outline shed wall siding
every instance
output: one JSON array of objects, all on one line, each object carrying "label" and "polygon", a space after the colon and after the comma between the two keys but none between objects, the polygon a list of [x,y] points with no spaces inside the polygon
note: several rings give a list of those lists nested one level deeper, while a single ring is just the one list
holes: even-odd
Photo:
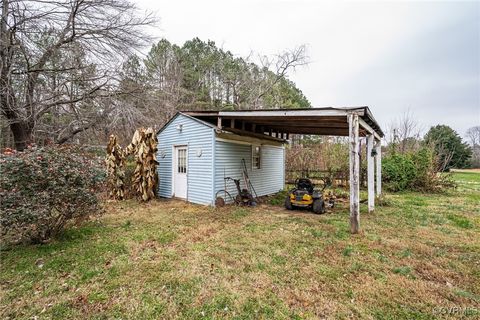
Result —
[{"label": "shed wall siding", "polygon": [[[262,145],[261,154],[261,169],[252,169],[252,146],[241,144],[222,141],[215,141],[215,193],[219,190],[225,189],[224,177],[230,177],[241,180],[241,188],[245,187],[242,176],[242,158],[246,161],[248,175],[258,196],[266,195],[278,192],[284,188],[284,148],[266,145]],[[228,181],[226,185],[229,193],[234,197],[238,194],[233,181]]]},{"label": "shed wall siding", "polygon": [[[172,197],[172,178],[173,170],[172,165],[174,146],[179,145],[188,145],[187,180],[187,201],[200,204],[213,204],[213,185],[212,181],[213,171],[213,141],[214,133],[213,128],[192,119],[181,114],[176,117],[158,134],[158,150],[157,159],[159,163],[158,169],[159,179],[159,196],[168,198]],[[184,125],[181,133],[176,128],[180,124]],[[197,152],[200,148],[202,152],[200,157],[197,156]],[[164,159],[160,156],[163,150],[165,154]]]}]

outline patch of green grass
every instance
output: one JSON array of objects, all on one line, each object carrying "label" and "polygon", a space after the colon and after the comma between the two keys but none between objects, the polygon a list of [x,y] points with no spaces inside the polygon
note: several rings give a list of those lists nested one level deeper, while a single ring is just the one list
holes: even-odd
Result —
[{"label": "patch of green grass", "polygon": [[290,311],[283,301],[278,298],[275,294],[269,292],[266,296],[262,297],[248,297],[241,305],[239,314],[238,319],[264,319],[287,318],[296,318],[295,312]]},{"label": "patch of green grass", "polygon": [[272,263],[279,265],[285,265],[287,261],[287,258],[283,256],[274,254],[272,257]]},{"label": "patch of green grass", "polygon": [[366,271],[369,269],[367,265],[362,262],[358,261],[355,261],[349,266],[348,271],[355,274],[356,273]]},{"label": "patch of green grass", "polygon": [[[141,305],[136,315],[135,316],[140,319],[149,319],[162,318],[167,311],[168,306],[158,294],[154,293],[142,293],[140,297]],[[119,315],[123,314],[120,310]]]},{"label": "patch of green grass", "polygon": [[237,207],[233,210],[232,215],[233,217],[239,219],[247,216],[250,212],[247,208],[241,207]]},{"label": "patch of green grass", "polygon": [[411,276],[412,271],[411,267],[407,266],[399,266],[401,267],[396,267],[392,269],[393,273],[398,274],[405,276]]},{"label": "patch of green grass", "polygon": [[327,264],[323,264],[316,267],[319,275],[322,277],[324,277],[331,280],[338,279],[342,274],[343,270],[338,270],[340,269],[331,266]]},{"label": "patch of green grass", "polygon": [[447,214],[447,219],[451,221],[458,227],[466,229],[470,229],[473,228],[473,223],[468,219],[459,215],[449,214],[448,216]]},{"label": "patch of green grass", "polygon": [[414,196],[416,197],[410,197],[410,199],[404,203],[407,205],[418,207],[424,207],[428,205],[427,200],[422,197]]},{"label": "patch of green grass", "polygon": [[106,293],[107,292],[100,291],[96,291],[98,292],[93,292],[89,294],[88,299],[89,302],[98,302],[107,301],[109,297],[108,296]]},{"label": "patch of green grass", "polygon": [[73,308],[72,309],[72,304],[68,302],[62,302],[54,305],[46,310],[46,316],[49,316],[54,319],[69,319],[80,318],[81,316],[81,312]]},{"label": "patch of green grass", "polygon": [[323,233],[321,230],[312,228],[309,228],[307,229],[308,231],[312,236],[316,238],[320,238],[325,237],[324,231]]},{"label": "patch of green grass", "polygon": [[422,320],[431,320],[436,319],[435,315],[431,312],[432,313],[423,312],[406,307],[401,305],[397,305],[387,309],[374,309],[372,313],[375,319],[382,320],[394,320],[401,319]]},{"label": "patch of green grass", "polygon": [[354,250],[351,246],[348,246],[344,248],[342,252],[343,256],[347,257],[351,256],[351,255]]},{"label": "patch of green grass", "polygon": [[477,295],[472,293],[468,291],[462,290],[455,290],[455,293],[457,296],[464,297],[477,302],[480,302],[480,295]]},{"label": "patch of green grass", "polygon": [[257,232],[259,230],[260,226],[254,223],[246,223],[244,227],[248,232],[253,233]]},{"label": "patch of green grass", "polygon": [[171,243],[176,239],[177,235],[172,231],[164,231],[157,234],[158,235],[154,238],[161,244],[167,244]]},{"label": "patch of green grass", "polygon": [[124,228],[124,230],[128,230],[131,226],[132,225],[130,220],[125,221],[122,225],[122,228]]}]

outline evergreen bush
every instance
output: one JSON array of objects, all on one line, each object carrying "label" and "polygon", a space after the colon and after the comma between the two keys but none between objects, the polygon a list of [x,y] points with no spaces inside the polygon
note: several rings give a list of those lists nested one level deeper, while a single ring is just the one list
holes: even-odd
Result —
[{"label": "evergreen bush", "polygon": [[61,147],[48,147],[36,149],[29,149],[24,152],[4,154],[0,155],[0,222],[1,230],[0,234],[2,243],[12,243],[29,242],[36,243],[45,242],[57,234],[69,223],[73,223],[85,219],[100,208],[96,194],[104,178],[104,174],[100,164],[96,157],[90,156],[76,148],[63,146]]}]

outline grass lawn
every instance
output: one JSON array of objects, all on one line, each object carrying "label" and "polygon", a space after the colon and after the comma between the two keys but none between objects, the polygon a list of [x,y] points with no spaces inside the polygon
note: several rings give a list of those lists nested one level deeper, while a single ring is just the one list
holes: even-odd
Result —
[{"label": "grass lawn", "polygon": [[[170,318],[213,319],[329,318],[380,319],[434,319],[440,317],[480,318],[480,173],[462,173],[454,173],[461,186],[445,195],[406,193],[387,195],[388,206],[377,207],[376,213],[367,214],[365,206],[361,208],[361,234],[352,236],[349,232],[347,203],[341,204],[334,212],[319,216],[303,211],[287,211],[280,207],[234,208],[215,209],[172,201],[156,201],[146,204],[139,204],[133,201],[107,203],[105,215],[80,227],[68,229],[62,236],[46,245],[20,246],[1,253],[0,294],[0,318],[41,319],[95,318],[150,319]],[[460,313],[445,315],[448,307],[457,307]]]}]

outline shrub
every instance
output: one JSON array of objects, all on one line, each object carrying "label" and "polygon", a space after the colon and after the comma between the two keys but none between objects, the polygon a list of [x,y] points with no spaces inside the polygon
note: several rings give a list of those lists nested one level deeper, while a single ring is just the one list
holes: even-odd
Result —
[{"label": "shrub", "polygon": [[394,153],[386,157],[382,162],[382,177],[385,183],[386,189],[393,192],[407,190],[435,192],[454,186],[453,182],[448,174],[442,174],[438,172],[441,170],[440,160],[432,147],[425,146],[417,150],[402,154]]},{"label": "shrub", "polygon": [[416,170],[415,165],[411,158],[409,154],[393,154],[384,159],[382,163],[382,177],[386,184],[387,189],[394,192],[408,189],[412,185],[416,175]]},{"label": "shrub", "polygon": [[3,243],[9,243],[30,242],[37,243],[46,241],[60,232],[67,223],[76,222],[85,218],[98,210],[98,202],[96,194],[104,176],[98,161],[94,158],[73,147],[48,147],[35,150],[30,150],[20,153],[0,156],[0,211],[1,238]]}]

